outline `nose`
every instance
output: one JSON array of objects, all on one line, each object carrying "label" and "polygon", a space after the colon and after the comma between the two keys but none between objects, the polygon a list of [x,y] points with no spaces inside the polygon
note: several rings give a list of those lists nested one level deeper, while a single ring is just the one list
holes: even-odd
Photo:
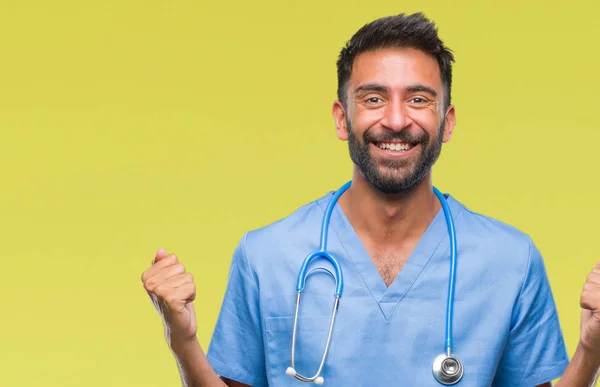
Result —
[{"label": "nose", "polygon": [[412,121],[405,106],[400,102],[396,102],[394,103],[390,103],[385,107],[383,120],[381,120],[381,124],[387,128],[394,131],[401,131],[412,123]]}]

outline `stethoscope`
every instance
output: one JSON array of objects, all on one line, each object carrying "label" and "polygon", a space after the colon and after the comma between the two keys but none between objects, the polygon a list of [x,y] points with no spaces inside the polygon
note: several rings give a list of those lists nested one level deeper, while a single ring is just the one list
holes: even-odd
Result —
[{"label": "stethoscope", "polygon": [[[324,384],[324,378],[320,376],[328,353],[333,328],[343,289],[343,280],[342,271],[338,261],[326,249],[330,219],[335,205],[339,198],[351,185],[351,180],[345,184],[334,194],[327,207],[322,222],[319,250],[310,253],[305,259],[298,275],[296,305],[292,337],[291,364],[286,370],[286,375],[291,376],[302,382],[313,382],[319,385]],[[315,375],[311,377],[300,375],[295,369],[295,355],[296,333],[301,294],[305,286],[306,278],[315,271],[324,271],[332,277],[336,284],[334,305],[325,348],[319,367]],[[452,345],[452,334],[453,300],[455,284],[456,264],[456,237],[453,218],[445,197],[437,188],[433,187],[434,192],[442,206],[446,221],[449,235],[451,264],[446,312],[446,338],[445,343],[446,351],[435,358],[432,369],[434,377],[443,385],[452,385],[456,383],[462,378],[464,370],[461,361],[451,353]],[[325,258],[333,265],[335,276],[330,270],[320,267],[314,268],[307,272],[308,267],[316,258]]]}]

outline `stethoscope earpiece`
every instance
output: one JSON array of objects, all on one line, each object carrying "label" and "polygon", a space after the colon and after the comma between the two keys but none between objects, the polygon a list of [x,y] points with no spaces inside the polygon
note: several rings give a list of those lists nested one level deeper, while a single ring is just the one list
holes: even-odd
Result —
[{"label": "stethoscope earpiece", "polygon": [[461,361],[455,356],[447,353],[443,353],[438,356],[435,360],[433,364],[433,373],[436,379],[441,383],[445,385],[452,385],[458,382],[462,378],[463,374],[463,369]]},{"label": "stethoscope earpiece", "polygon": [[293,367],[288,367],[286,370],[286,375],[294,377],[298,380],[300,381],[307,382],[312,382],[317,385],[323,385],[324,383],[324,378],[321,376],[319,376],[311,378],[307,378],[297,374],[297,373]]}]

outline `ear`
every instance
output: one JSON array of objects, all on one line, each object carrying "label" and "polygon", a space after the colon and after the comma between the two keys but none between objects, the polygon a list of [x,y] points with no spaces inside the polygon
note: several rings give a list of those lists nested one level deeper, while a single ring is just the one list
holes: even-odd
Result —
[{"label": "ear", "polygon": [[348,139],[348,129],[346,123],[346,113],[343,104],[337,99],[333,104],[332,110],[332,114],[335,121],[336,127],[336,132],[337,136],[340,140],[345,141]]},{"label": "ear", "polygon": [[453,105],[451,105],[448,109],[445,116],[444,121],[445,119],[445,127],[443,137],[443,141],[444,143],[449,142],[451,138],[453,133],[453,130],[456,124],[456,118],[455,109]]}]

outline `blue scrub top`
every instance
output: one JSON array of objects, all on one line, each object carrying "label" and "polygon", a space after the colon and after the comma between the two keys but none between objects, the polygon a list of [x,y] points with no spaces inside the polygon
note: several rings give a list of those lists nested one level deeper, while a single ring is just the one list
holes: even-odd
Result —
[{"label": "blue scrub top", "polygon": [[[541,255],[529,236],[510,226],[491,218],[472,212],[450,195],[446,195],[455,223],[457,238],[457,268],[453,328],[453,353],[463,361],[464,375],[457,387],[505,386],[510,387],[533,387],[561,376],[569,362],[553,297]],[[449,239],[443,210],[439,211],[395,281],[387,287],[340,207],[336,205],[331,219],[328,249],[339,261],[343,271],[344,288],[326,362],[322,374],[326,386],[441,386],[432,375],[432,363],[437,356],[445,351],[445,319],[450,261]],[[292,331],[295,309],[297,275],[304,258],[318,248],[322,218],[333,191],[323,197],[300,208],[284,219],[245,234],[234,252],[224,300],[207,354],[208,359],[217,374],[255,387],[272,386],[307,386],[284,373],[290,364]],[[297,333],[295,368],[300,374],[310,377],[317,371],[326,342],[334,298],[334,281],[327,273],[310,275],[302,295]],[[314,264],[332,268],[326,260],[316,260]]]}]

